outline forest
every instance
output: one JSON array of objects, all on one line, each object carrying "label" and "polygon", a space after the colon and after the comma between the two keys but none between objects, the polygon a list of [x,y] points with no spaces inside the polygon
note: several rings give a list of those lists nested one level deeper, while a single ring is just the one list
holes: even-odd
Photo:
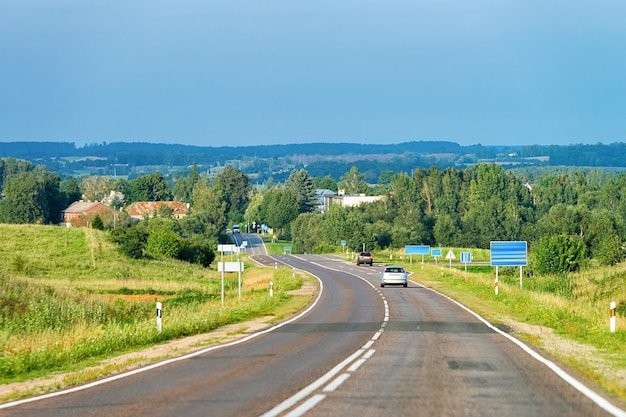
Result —
[{"label": "forest", "polygon": [[[368,250],[398,249],[408,244],[423,244],[473,248],[488,248],[491,240],[523,240],[528,242],[538,272],[556,273],[574,271],[591,264],[611,265],[623,260],[626,231],[626,175],[609,171],[572,169],[538,174],[534,169],[512,171],[495,164],[477,164],[465,169],[431,167],[427,169],[415,168],[410,173],[385,171],[373,185],[357,167],[353,166],[336,181],[331,175],[313,176],[305,168],[293,169],[285,181],[253,185],[248,175],[230,164],[213,177],[193,166],[189,170],[165,177],[158,172],[128,180],[109,176],[62,177],[44,166],[13,158],[0,159],[0,184],[3,198],[0,202],[0,222],[54,224],[59,222],[60,212],[72,202],[80,199],[105,202],[113,190],[123,197],[110,203],[116,211],[113,217],[103,216],[89,223],[95,227],[111,230],[111,239],[120,244],[122,252],[134,257],[165,255],[208,265],[213,258],[210,247],[226,239],[225,230],[232,224],[264,224],[272,228],[279,238],[293,241],[294,252],[325,252],[338,250],[341,241],[346,239],[349,249],[357,250],[365,245]],[[178,220],[165,210],[134,224],[123,209],[136,201],[173,201],[189,203],[192,213]],[[343,189],[346,194],[380,195],[379,201],[353,207],[333,206],[321,213],[315,190],[321,188],[334,190]]]},{"label": "forest", "polygon": [[484,146],[480,144],[463,146],[453,142],[439,141],[413,141],[393,144],[316,143],[298,144],[243,146],[194,146],[174,144],[107,142],[89,144],[80,147],[68,142],[20,142],[0,143],[0,158],[19,158],[46,167],[64,177],[109,176],[131,179],[157,171],[166,177],[188,169],[195,164],[199,170],[213,175],[230,163],[246,174],[255,183],[263,183],[270,179],[276,182],[285,182],[292,170],[304,168],[314,177],[329,175],[337,180],[354,165],[364,174],[368,183],[375,184],[384,170],[411,174],[414,168],[428,169],[433,166],[443,169],[451,167],[459,169],[467,168],[478,163],[495,163],[507,169],[530,167],[579,167],[585,169],[597,167],[614,171],[622,171],[626,153],[626,145],[622,143],[585,145]]}]

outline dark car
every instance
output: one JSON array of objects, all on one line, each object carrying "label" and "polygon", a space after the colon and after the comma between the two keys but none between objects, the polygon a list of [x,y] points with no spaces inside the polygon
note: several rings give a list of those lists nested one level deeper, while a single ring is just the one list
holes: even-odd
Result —
[{"label": "dark car", "polygon": [[362,264],[369,264],[371,267],[373,264],[373,258],[370,252],[359,252],[357,256],[356,261],[356,265],[358,266]]}]

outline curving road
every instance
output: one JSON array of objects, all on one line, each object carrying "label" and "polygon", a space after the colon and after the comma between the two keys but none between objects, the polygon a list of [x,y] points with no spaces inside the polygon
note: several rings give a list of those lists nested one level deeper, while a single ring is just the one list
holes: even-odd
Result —
[{"label": "curving road", "polygon": [[[172,416],[339,416],[378,416],[382,414],[397,416],[626,416],[625,412],[592,392],[583,395],[584,386],[575,387],[551,369],[517,344],[454,302],[414,283],[408,287],[378,287],[378,268],[358,267],[338,259],[311,255],[293,256],[257,257],[269,265],[277,262],[312,272],[321,280],[322,290],[315,304],[300,318],[238,344],[205,350],[196,355],[100,385],[55,397],[0,407],[0,416]],[[623,407],[621,400],[611,400]]]}]

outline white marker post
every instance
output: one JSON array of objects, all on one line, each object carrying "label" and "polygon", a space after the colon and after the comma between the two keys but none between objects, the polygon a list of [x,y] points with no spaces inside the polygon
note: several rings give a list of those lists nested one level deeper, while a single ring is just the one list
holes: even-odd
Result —
[{"label": "white marker post", "polygon": [[615,333],[616,329],[616,303],[617,302],[613,301],[610,304],[610,329],[611,333]]},{"label": "white marker post", "polygon": [[498,270],[498,266],[496,266],[495,286],[495,294],[497,297],[499,290],[498,286],[499,287]]},{"label": "white marker post", "polygon": [[272,299],[273,296],[273,283],[274,282],[270,281],[269,294]]},{"label": "white marker post", "polygon": [[160,302],[156,302],[156,316],[157,330],[160,334],[162,330],[162,303]]}]

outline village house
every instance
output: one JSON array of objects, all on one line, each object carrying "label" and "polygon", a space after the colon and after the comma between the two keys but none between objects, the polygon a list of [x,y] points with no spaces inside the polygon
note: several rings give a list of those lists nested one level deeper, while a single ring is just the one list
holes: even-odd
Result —
[{"label": "village house", "polygon": [[82,227],[89,226],[96,215],[104,216],[105,215],[112,210],[112,208],[100,202],[92,202],[78,201],[71,204],[71,205],[61,212],[61,225],[68,227]]},{"label": "village house", "polygon": [[179,219],[187,215],[189,211],[189,205],[183,202],[169,201],[157,201],[155,202],[136,202],[131,204],[126,210],[130,217],[136,221],[156,216],[162,208],[160,207],[164,206],[172,210],[172,216],[177,219]]}]

